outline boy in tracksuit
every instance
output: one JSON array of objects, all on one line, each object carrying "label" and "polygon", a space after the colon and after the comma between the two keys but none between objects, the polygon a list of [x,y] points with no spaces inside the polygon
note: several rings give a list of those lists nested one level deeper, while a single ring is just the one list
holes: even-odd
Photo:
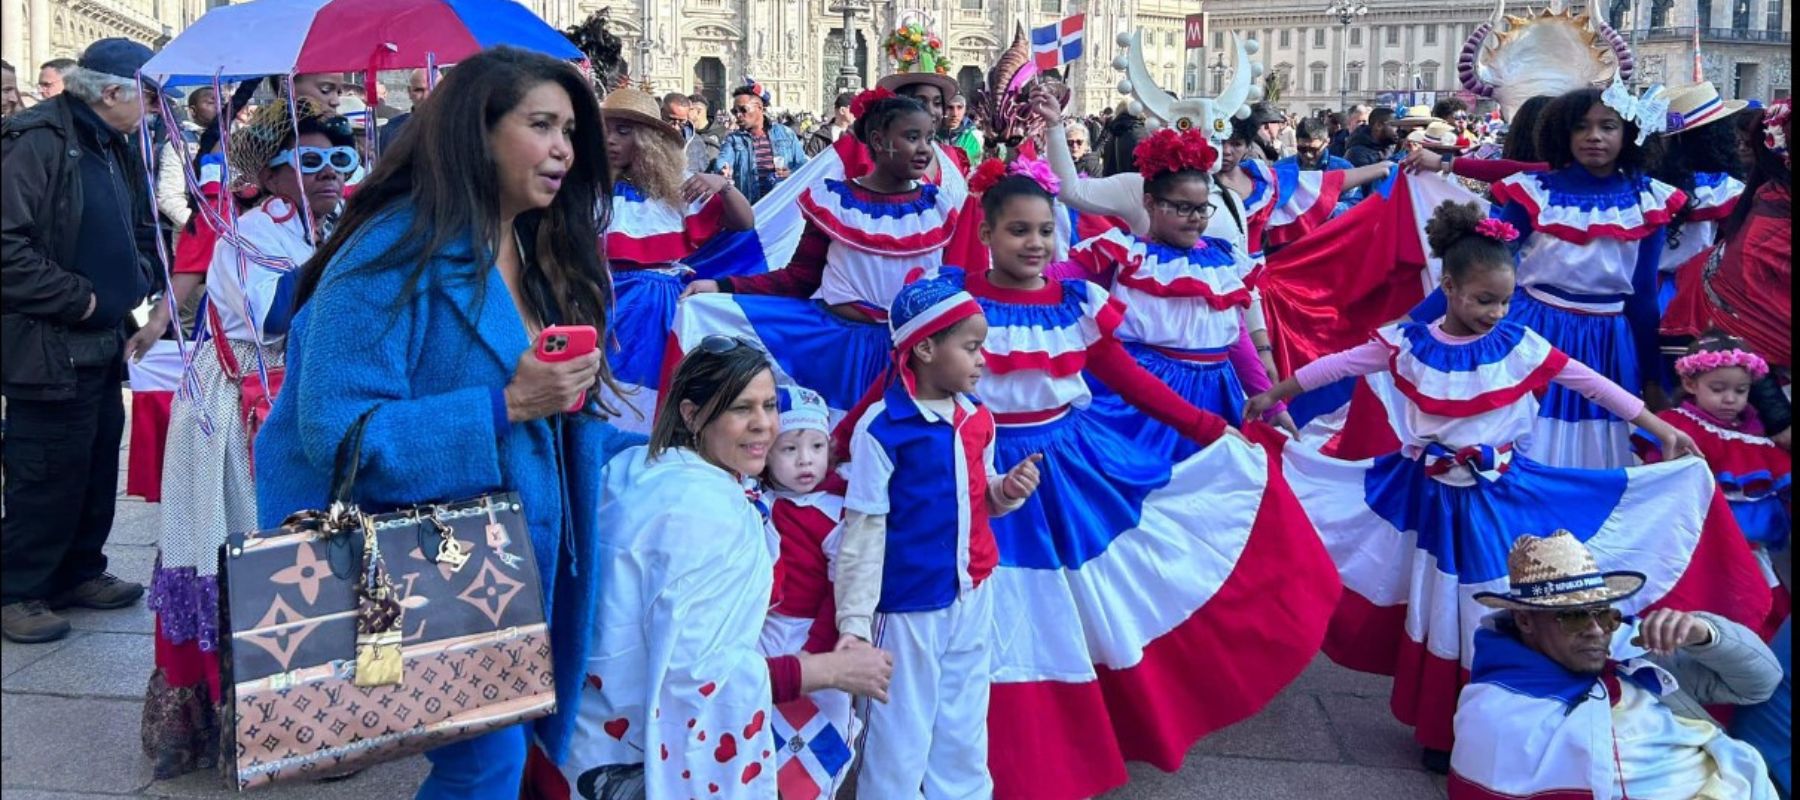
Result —
[{"label": "boy in tracksuit", "polygon": [[994,787],[987,766],[986,721],[990,686],[992,597],[980,588],[998,561],[988,518],[1017,509],[1037,488],[1036,455],[998,476],[993,465],[994,419],[989,411],[968,395],[981,375],[987,323],[975,299],[950,282],[930,278],[908,285],[896,296],[890,316],[898,376],[857,422],[850,441],[849,482],[835,590],[841,648],[876,646],[895,657],[887,704],[870,703],[857,796],[882,799],[916,797],[956,800],[991,797]]}]

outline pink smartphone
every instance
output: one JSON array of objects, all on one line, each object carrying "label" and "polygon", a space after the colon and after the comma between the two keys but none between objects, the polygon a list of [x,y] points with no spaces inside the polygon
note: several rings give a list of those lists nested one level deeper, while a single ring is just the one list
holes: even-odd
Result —
[{"label": "pink smartphone", "polygon": [[[541,362],[560,362],[583,356],[594,351],[599,343],[596,327],[583,325],[559,326],[549,326],[541,331],[536,341],[535,355]],[[565,411],[572,413],[580,410],[586,401],[586,394]]]}]

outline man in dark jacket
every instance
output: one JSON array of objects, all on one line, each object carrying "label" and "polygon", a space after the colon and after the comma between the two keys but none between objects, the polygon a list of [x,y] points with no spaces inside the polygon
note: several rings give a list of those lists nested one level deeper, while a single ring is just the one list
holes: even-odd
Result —
[{"label": "man in dark jacket", "polygon": [[4,520],[0,524],[0,633],[12,641],[41,642],[66,636],[70,625],[52,610],[73,607],[108,609],[130,606],[141,597],[144,587],[108,575],[103,550],[112,526],[124,421],[122,390],[126,320],[151,290],[155,229],[142,165],[128,138],[141,117],[135,74],[152,55],[144,45],[117,38],[95,41],[66,76],[66,92],[6,120],[0,134],[0,278],[0,389],[5,398],[9,429],[4,454]]},{"label": "man in dark jacket", "polygon": [[1359,167],[1379,163],[1389,158],[1398,142],[1398,136],[1393,124],[1394,110],[1389,107],[1379,107],[1370,112],[1367,124],[1353,132],[1347,143],[1345,157],[1352,165]]},{"label": "man in dark jacket", "polygon": [[1128,108],[1121,107],[1107,125],[1105,140],[1100,147],[1104,173],[1109,177],[1118,173],[1136,171],[1134,149],[1145,134],[1145,127],[1142,118],[1133,115]]}]

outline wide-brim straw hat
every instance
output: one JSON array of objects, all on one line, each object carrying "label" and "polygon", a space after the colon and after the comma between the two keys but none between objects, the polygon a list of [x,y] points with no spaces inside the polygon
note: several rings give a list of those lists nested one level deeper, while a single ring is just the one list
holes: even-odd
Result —
[{"label": "wide-brim straw hat", "polygon": [[1559,530],[1547,537],[1524,535],[1515,542],[1508,559],[1510,589],[1505,593],[1478,592],[1472,597],[1478,603],[1493,608],[1509,610],[1557,610],[1603,606],[1631,597],[1643,588],[1647,577],[1642,573],[1627,571],[1601,572],[1588,548],[1567,530]]},{"label": "wide-brim straw hat", "polygon": [[603,118],[628,121],[650,130],[668,139],[676,145],[683,144],[680,132],[662,119],[660,106],[655,99],[643,91],[632,88],[621,88],[608,93],[601,103]]},{"label": "wide-brim straw hat", "polygon": [[1392,124],[1400,128],[1421,127],[1428,125],[1433,122],[1445,122],[1431,115],[1431,107],[1424,105],[1416,105],[1402,109],[1392,119]]},{"label": "wide-brim straw hat", "polygon": [[929,84],[939,88],[946,104],[960,93],[959,83],[949,77],[932,72],[900,72],[883,77],[877,82],[878,86],[899,94],[903,87],[918,84]]},{"label": "wide-brim straw hat", "polygon": [[1748,102],[1740,100],[1724,100],[1710,80],[1673,90],[1667,95],[1669,123],[1662,135],[1672,135],[1692,130],[1725,118],[1748,107]]},{"label": "wide-brim straw hat", "polygon": [[1445,150],[1459,152],[1463,149],[1458,145],[1459,133],[1452,125],[1439,121],[1433,121],[1421,130],[1416,130],[1408,137],[1417,136],[1422,146],[1435,150]]}]

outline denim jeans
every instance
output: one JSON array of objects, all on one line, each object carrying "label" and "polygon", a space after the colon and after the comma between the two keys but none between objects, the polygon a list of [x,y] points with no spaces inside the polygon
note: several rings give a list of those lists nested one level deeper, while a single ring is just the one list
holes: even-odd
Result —
[{"label": "denim jeans", "polygon": [[520,795],[527,752],[527,724],[518,724],[472,739],[445,746],[425,753],[432,769],[415,796],[416,800],[516,800]]}]

